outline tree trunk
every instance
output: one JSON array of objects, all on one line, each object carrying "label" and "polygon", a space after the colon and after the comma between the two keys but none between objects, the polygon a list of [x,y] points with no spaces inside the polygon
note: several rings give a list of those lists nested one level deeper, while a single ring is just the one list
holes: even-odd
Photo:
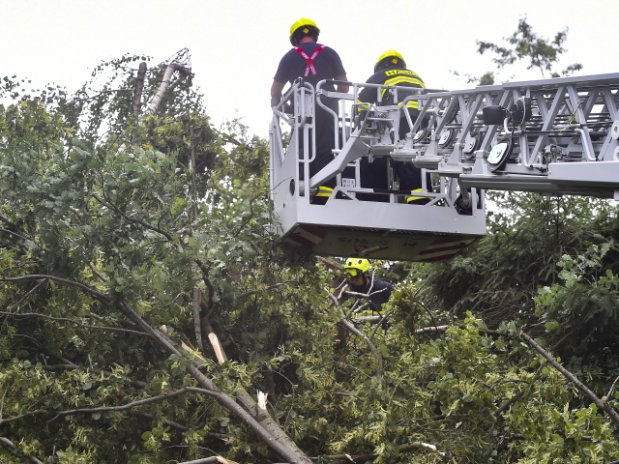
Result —
[{"label": "tree trunk", "polygon": [[136,81],[134,92],[133,103],[132,107],[134,116],[137,118],[139,117],[141,109],[141,101],[143,90],[145,77],[147,66],[145,62],[141,62],[139,66]]}]

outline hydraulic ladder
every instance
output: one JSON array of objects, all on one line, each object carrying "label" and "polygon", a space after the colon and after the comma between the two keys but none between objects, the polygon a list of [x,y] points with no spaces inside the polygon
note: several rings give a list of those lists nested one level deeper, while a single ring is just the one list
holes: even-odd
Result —
[{"label": "hydraulic ladder", "polygon": [[[418,90],[397,106],[359,105],[357,95],[364,86],[376,87],[377,92],[411,92],[411,88],[402,88],[350,83],[353,92],[346,94],[323,90],[321,81],[315,89],[300,80],[294,84],[275,109],[270,132],[271,162],[271,194],[277,219],[275,230],[285,240],[316,254],[338,256],[362,255],[371,258],[430,261],[448,258],[485,233],[485,189],[521,190],[560,194],[576,194],[619,199],[619,76],[612,74],[519,82],[451,92]],[[422,171],[423,187],[419,195],[428,199],[426,204],[406,204],[409,192],[400,191],[389,169],[390,188],[379,190],[362,185],[361,164],[363,157],[370,161],[381,158],[412,163]],[[315,105],[320,105],[332,115],[335,132],[333,160],[313,177],[309,178],[309,164],[313,159]],[[329,179],[336,179],[336,188],[325,205],[312,204],[312,191]],[[420,116],[413,122],[406,110],[406,102],[411,99],[419,101]],[[332,111],[324,103],[325,97],[338,100],[338,112]],[[406,124],[407,136],[401,141],[398,136],[400,124]]]}]

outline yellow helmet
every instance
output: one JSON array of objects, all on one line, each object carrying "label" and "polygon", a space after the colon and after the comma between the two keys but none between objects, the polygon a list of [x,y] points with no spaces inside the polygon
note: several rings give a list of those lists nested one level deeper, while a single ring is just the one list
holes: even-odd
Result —
[{"label": "yellow helmet", "polygon": [[349,277],[356,277],[360,274],[367,273],[370,269],[370,264],[367,259],[359,258],[348,258],[344,264],[344,268],[346,272]]},{"label": "yellow helmet", "polygon": [[374,72],[377,72],[381,69],[392,67],[405,68],[406,64],[401,54],[395,50],[388,50],[381,54],[377,60],[376,64],[374,68]]},{"label": "yellow helmet", "polygon": [[309,35],[313,37],[317,40],[318,35],[320,30],[314,21],[308,18],[301,18],[293,23],[290,29],[290,40],[292,45],[296,45],[302,36]]}]

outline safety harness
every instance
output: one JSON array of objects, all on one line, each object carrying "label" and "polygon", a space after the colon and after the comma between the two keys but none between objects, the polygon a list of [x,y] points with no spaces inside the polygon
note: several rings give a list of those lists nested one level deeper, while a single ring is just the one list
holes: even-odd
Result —
[{"label": "safety harness", "polygon": [[314,61],[319,54],[325,49],[325,45],[318,45],[314,51],[311,56],[308,56],[306,52],[300,47],[294,47],[294,49],[305,61],[306,65],[304,73],[304,77],[307,77],[311,73],[313,76],[318,75],[314,65]]}]

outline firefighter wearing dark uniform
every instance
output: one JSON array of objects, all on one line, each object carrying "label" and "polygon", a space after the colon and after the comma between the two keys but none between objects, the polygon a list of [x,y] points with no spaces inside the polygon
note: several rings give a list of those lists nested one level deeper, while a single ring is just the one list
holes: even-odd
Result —
[{"label": "firefighter wearing dark uniform", "polygon": [[[351,297],[358,298],[362,295],[366,295],[367,303],[363,310],[354,315],[357,316],[377,315],[381,313],[383,304],[389,300],[394,286],[388,281],[376,278],[370,274],[370,265],[368,259],[358,258],[348,258],[343,266],[346,272],[348,288],[341,295],[340,300],[345,300]],[[353,292],[352,294],[347,292]]]},{"label": "firefighter wearing dark uniform", "polygon": [[[374,67],[374,74],[365,82],[375,84],[416,88],[425,88],[425,83],[417,73],[406,68],[406,64],[401,54],[395,50],[389,50],[380,55]],[[360,92],[358,97],[361,102],[370,103],[377,103],[381,105],[391,105],[398,104],[413,93],[398,88],[396,99],[394,90],[370,88],[366,87]],[[411,163],[393,162],[393,168],[399,180],[401,190],[419,191],[421,186],[421,177],[420,170],[414,167]],[[383,162],[383,166],[374,166],[372,180],[374,187],[386,187],[386,175],[382,176],[378,174],[384,168],[386,173],[386,167]],[[407,102],[407,109],[413,124],[419,116],[419,102],[413,99]],[[399,140],[404,139],[410,128],[403,114],[399,124]],[[421,203],[427,201],[424,197],[409,196],[406,201],[410,203],[416,202]]]},{"label": "firefighter wearing dark uniform", "polygon": [[[416,73],[406,68],[406,64],[401,54],[394,50],[389,50],[381,55],[376,62],[374,69],[374,73],[365,83],[416,88],[425,88],[425,84],[421,77]],[[386,89],[382,89],[377,92],[377,88],[372,88],[366,87],[359,94],[359,101],[370,103],[378,103],[381,105],[393,105],[401,102],[413,93],[400,89],[397,91],[397,101],[394,97],[394,92]],[[419,114],[419,102],[413,99],[407,102],[407,108],[413,122],[416,120]],[[400,140],[404,138],[409,129],[408,125],[403,120],[404,124],[400,124],[400,129],[399,134]]]},{"label": "firefighter wearing dark uniform", "polygon": [[[307,18],[301,18],[290,27],[290,41],[293,46],[281,59],[275,75],[271,90],[271,105],[275,106],[280,102],[282,91],[287,82],[291,84],[300,77],[315,87],[318,82],[324,79],[334,79],[340,81],[347,81],[346,73],[341,60],[336,51],[327,46],[317,43],[318,36],[320,31],[315,22]],[[316,158],[310,167],[310,176],[314,175],[333,159],[332,151],[334,147],[334,118],[319,106],[315,104]],[[329,91],[348,92],[348,86],[342,84],[335,86],[330,82],[322,88]],[[337,113],[337,101],[330,99],[320,98],[323,102]]]}]

